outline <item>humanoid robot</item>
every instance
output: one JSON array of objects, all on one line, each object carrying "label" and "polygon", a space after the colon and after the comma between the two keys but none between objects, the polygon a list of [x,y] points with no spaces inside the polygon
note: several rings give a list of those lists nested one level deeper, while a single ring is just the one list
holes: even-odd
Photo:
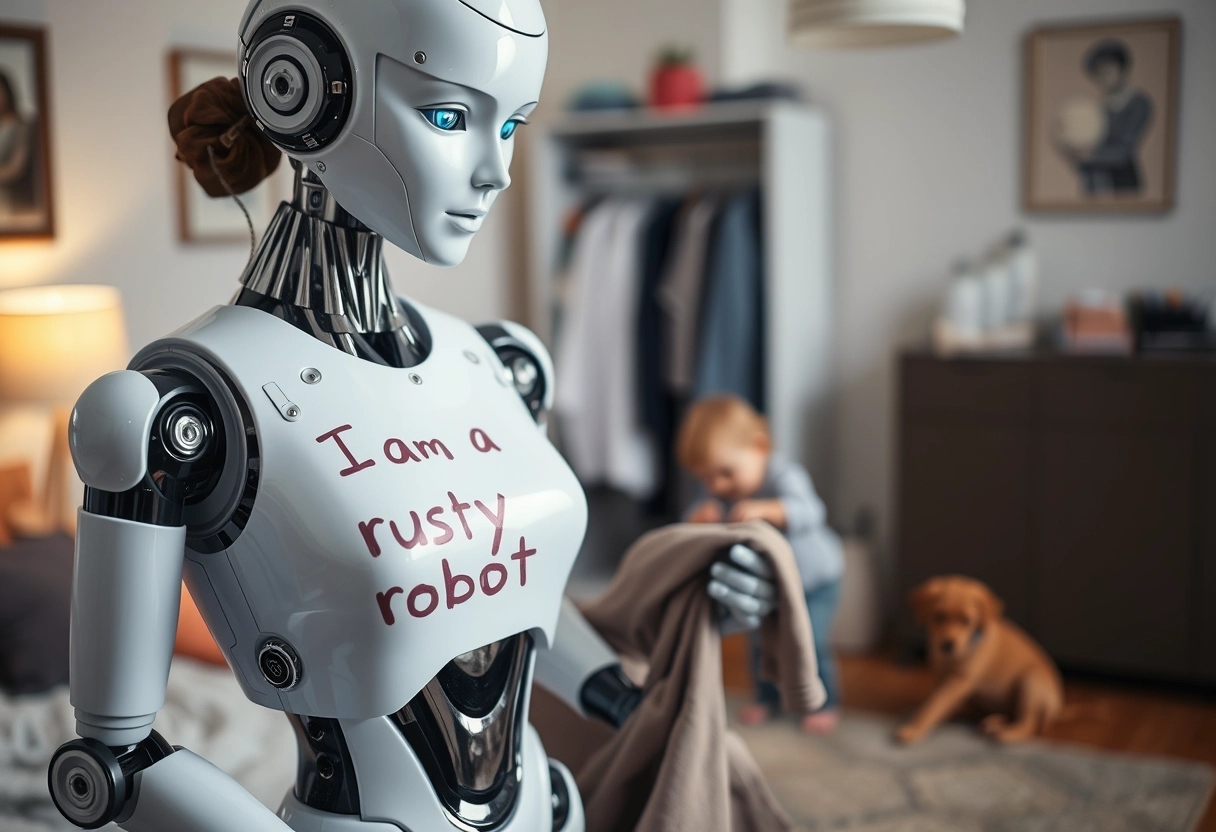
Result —
[{"label": "humanoid robot", "polygon": [[[72,416],[71,445],[86,491],[79,518],[72,614],[71,697],[81,738],[61,746],[50,764],[49,785],[58,809],[77,826],[93,829],[115,820],[124,830],[365,832],[583,829],[582,805],[569,771],[548,758],[527,719],[533,678],[583,713],[620,726],[641,698],[609,649],[562,594],[585,531],[586,503],[578,482],[542,430],[553,395],[553,371],[546,349],[531,332],[510,322],[477,327],[395,296],[380,263],[383,238],[438,266],[458,264],[508,176],[514,132],[536,105],[548,49],[538,0],[252,0],[241,24],[239,70],[247,105],[259,129],[294,160],[294,201],[281,205],[233,300],[137,353],[127,370],[102,377],[84,392]],[[286,713],[296,731],[299,755],[298,777],[276,816],[205,759],[171,745],[150,727],[164,700],[183,577],[248,698]],[[730,627],[753,627],[772,607],[767,568],[756,553],[735,546],[708,585]]]}]

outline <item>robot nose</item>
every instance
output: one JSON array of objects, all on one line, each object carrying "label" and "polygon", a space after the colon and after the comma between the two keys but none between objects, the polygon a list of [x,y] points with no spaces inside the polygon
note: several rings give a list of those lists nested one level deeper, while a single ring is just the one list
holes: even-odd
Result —
[{"label": "robot nose", "polygon": [[480,190],[503,190],[511,184],[507,162],[503,155],[502,148],[492,146],[486,150],[480,163],[473,172],[473,186]]}]

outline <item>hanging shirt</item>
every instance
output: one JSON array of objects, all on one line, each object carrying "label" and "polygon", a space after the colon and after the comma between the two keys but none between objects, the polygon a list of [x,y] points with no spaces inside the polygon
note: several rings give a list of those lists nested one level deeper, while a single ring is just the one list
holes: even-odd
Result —
[{"label": "hanging shirt", "polygon": [[668,268],[658,287],[658,298],[667,319],[665,343],[665,375],[670,391],[685,396],[692,391],[695,379],[698,325],[700,316],[702,285],[705,272],[706,251],[718,205],[718,198],[707,196],[696,199],[678,220]]},{"label": "hanging shirt", "polygon": [[641,279],[637,328],[638,351],[637,355],[640,408],[640,418],[654,433],[666,429],[669,420],[670,400],[664,380],[661,361],[665,347],[662,340],[665,331],[664,310],[659,299],[659,287],[665,275],[674,236],[673,231],[685,201],[681,199],[663,199],[656,203],[643,231],[641,246]]},{"label": "hanging shirt", "polygon": [[606,483],[636,498],[645,499],[653,493],[657,480],[653,440],[638,417],[637,322],[640,284],[640,236],[651,208],[642,200],[610,200],[593,210],[584,221],[571,263],[569,305],[558,359],[557,410],[561,420],[563,445],[576,472],[585,484]]},{"label": "hanging shirt", "polygon": [[600,267],[608,258],[613,225],[621,204],[606,200],[588,210],[574,239],[567,273],[563,281],[564,294],[560,327],[555,348],[556,385],[554,409],[560,429],[562,450],[576,473],[584,483],[596,482],[604,478],[604,462],[600,440],[603,431],[602,412],[596,405],[599,394],[594,350],[595,308],[592,296]]},{"label": "hanging shirt", "polygon": [[713,394],[733,394],[746,400],[760,412],[764,412],[763,280],[760,237],[759,193],[751,191],[731,198],[722,209],[710,243],[705,270],[704,298],[697,342],[694,396],[698,398]]},{"label": "hanging shirt", "polygon": [[661,513],[669,508],[668,499],[673,473],[673,456],[671,452],[676,427],[673,400],[665,382],[661,360],[664,348],[665,317],[658,298],[658,285],[664,275],[673,237],[673,228],[685,199],[667,198],[658,201],[646,222],[641,241],[641,277],[637,326],[637,361],[639,417],[654,440],[656,451],[656,492],[649,506],[651,513]]}]

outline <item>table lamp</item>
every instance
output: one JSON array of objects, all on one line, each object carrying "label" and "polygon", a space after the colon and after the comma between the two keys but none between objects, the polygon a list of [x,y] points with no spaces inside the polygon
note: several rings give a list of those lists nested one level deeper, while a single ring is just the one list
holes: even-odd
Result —
[{"label": "table lamp", "polygon": [[55,285],[0,291],[0,401],[48,405],[53,413],[53,439],[43,489],[32,499],[10,505],[8,520],[14,532],[23,537],[46,536],[73,524],[67,516],[68,482],[64,472],[69,453],[68,430],[71,409],[84,388],[102,374],[125,367],[128,356],[120,294],[115,287],[96,285]]}]

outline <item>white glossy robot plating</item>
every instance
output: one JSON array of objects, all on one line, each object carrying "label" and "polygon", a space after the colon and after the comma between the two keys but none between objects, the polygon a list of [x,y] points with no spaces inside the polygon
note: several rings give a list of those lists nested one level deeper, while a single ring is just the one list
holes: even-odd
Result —
[{"label": "white glossy robot plating", "polygon": [[[139,352],[126,371],[105,376],[88,388],[73,412],[71,442],[86,493],[78,530],[72,625],[71,697],[81,738],[60,748],[49,767],[51,795],[69,821],[89,829],[115,821],[126,830],[285,830],[446,832],[461,830],[582,830],[582,808],[570,772],[548,758],[527,719],[532,675],[580,711],[620,725],[642,695],[621,674],[615,657],[562,594],[585,531],[586,499],[570,470],[539,429],[553,396],[553,370],[543,345],[525,328],[507,322],[478,328],[394,296],[381,267],[382,236],[432,264],[458,264],[507,177],[515,129],[536,105],[547,56],[545,24],[538,0],[253,0],[240,27],[240,71],[247,104],[259,128],[298,165],[294,201],[281,206],[233,301]],[[183,576],[249,699],[286,713],[297,731],[298,778],[276,816],[212,765],[150,731],[165,694]],[[771,588],[758,555],[736,546],[724,576],[708,585],[736,625],[753,626],[771,607]]]}]

